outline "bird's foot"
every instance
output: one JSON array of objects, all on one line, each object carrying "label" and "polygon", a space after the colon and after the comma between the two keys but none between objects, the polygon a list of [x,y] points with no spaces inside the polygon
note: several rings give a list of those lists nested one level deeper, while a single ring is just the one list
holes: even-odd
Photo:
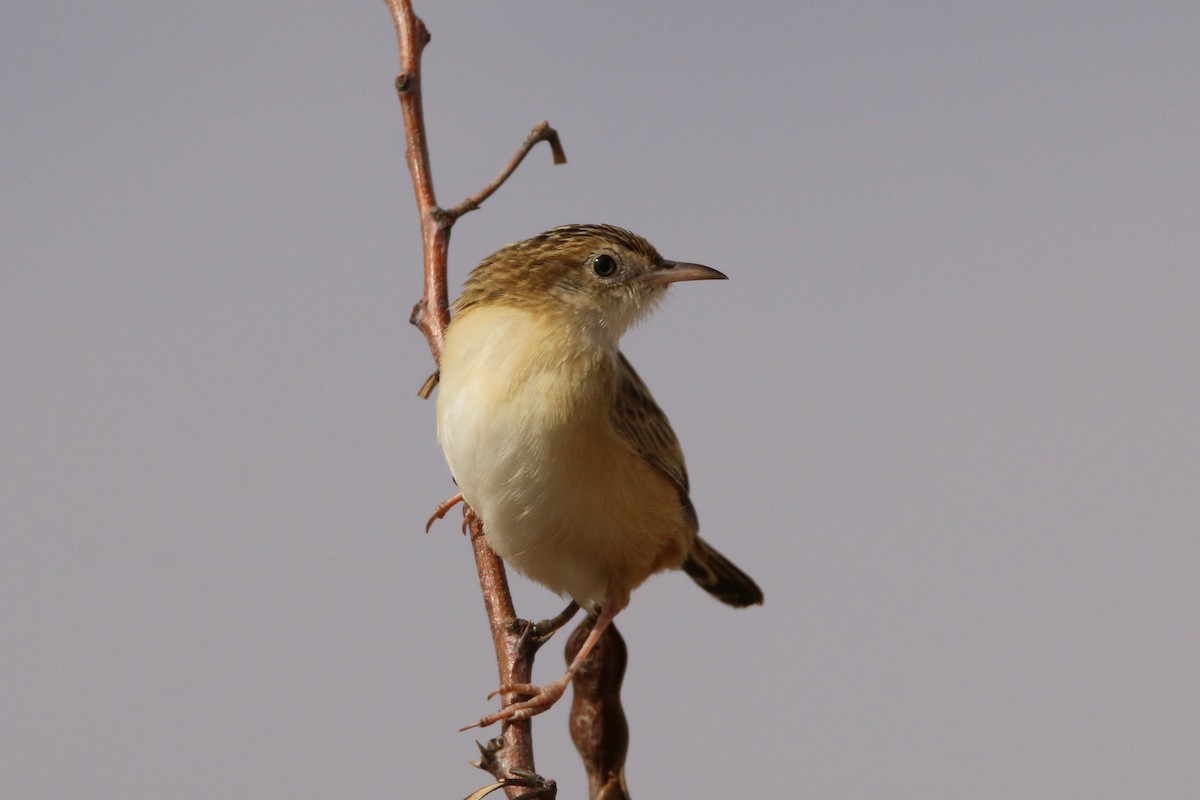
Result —
[{"label": "bird's foot", "polygon": [[501,721],[514,722],[530,718],[547,710],[562,697],[572,677],[568,674],[551,683],[541,687],[531,684],[514,684],[503,686],[489,695],[488,700],[501,694],[512,694],[529,695],[528,699],[513,702],[496,712],[460,729],[464,731],[476,727],[486,727]]},{"label": "bird's foot", "polygon": [[428,520],[425,529],[427,534],[435,522],[441,519],[456,505],[464,500],[463,495],[459,493],[453,497],[445,501],[437,506],[433,514]]}]

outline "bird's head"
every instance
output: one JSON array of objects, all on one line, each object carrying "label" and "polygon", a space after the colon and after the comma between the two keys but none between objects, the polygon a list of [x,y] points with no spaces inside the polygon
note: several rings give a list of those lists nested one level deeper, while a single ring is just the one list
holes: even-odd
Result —
[{"label": "bird's head", "polygon": [[723,273],[703,265],[665,260],[647,240],[624,229],[607,225],[565,225],[505,247],[485,259],[470,275],[455,308],[457,314],[484,304],[508,305],[561,316],[570,324],[577,324],[614,344],[623,333],[653,309],[672,282],[727,278]]}]

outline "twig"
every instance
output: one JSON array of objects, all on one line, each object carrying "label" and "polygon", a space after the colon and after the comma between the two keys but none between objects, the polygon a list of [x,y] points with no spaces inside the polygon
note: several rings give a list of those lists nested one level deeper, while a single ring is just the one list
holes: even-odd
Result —
[{"label": "twig", "polygon": [[553,160],[556,165],[566,164],[566,157],[557,133],[546,120],[537,122],[524,142],[510,161],[494,180],[476,194],[468,198],[447,212],[452,219],[456,219],[466,213],[476,209],[502,185],[536,144],[542,141],[548,142],[552,150]]},{"label": "twig", "polygon": [[502,779],[495,783],[480,789],[468,796],[465,800],[480,800],[498,788],[506,788],[510,787],[529,788],[530,792],[520,793],[515,800],[554,800],[556,793],[556,783],[552,780],[546,779],[533,773],[517,770],[515,777]]}]

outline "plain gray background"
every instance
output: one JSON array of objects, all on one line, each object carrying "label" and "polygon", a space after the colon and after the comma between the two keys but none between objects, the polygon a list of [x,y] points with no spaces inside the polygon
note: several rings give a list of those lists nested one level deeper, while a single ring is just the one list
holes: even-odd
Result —
[{"label": "plain gray background", "polygon": [[[560,129],[570,164],[556,168],[541,146],[498,195],[454,229],[451,284],[498,246],[565,222],[615,222],[647,235],[670,258],[702,261],[729,273],[729,283],[684,285],[625,345],[684,442],[704,534],[763,584],[767,606],[737,613],[715,603],[678,574],[652,579],[619,621],[632,651],[625,696],[633,733],[628,775],[634,797],[986,798],[1186,798],[1200,794],[1200,375],[1196,355],[1200,324],[1200,4],[1180,3],[560,3],[418,2],[434,37],[424,59],[426,104],[439,200],[451,206],[492,178],[538,118]],[[453,489],[434,439],[433,406],[414,395],[432,366],[423,340],[406,320],[420,290],[418,230],[392,82],[398,66],[392,23],[382,2],[45,2],[10,4],[0,34],[2,470],[0,797],[16,798],[457,798],[487,781],[460,726],[487,712],[496,674],[468,547],[453,518],[424,535],[424,519]],[[562,706],[537,720],[538,765],[570,799],[583,792]],[[539,618],[561,607],[545,589],[518,581],[518,609]],[[561,670],[559,643],[538,662],[539,681]]]}]

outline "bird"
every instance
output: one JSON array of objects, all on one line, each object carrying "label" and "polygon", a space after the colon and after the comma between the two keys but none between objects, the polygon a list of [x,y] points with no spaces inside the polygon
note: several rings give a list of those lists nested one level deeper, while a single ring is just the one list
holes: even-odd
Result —
[{"label": "bird", "polygon": [[524,719],[545,711],[557,701],[611,620],[629,604],[631,593],[653,574],[679,568],[715,598],[735,608],[761,604],[765,596],[755,581],[700,537],[682,449],[667,417],[620,348],[621,336],[654,309],[673,283],[727,278],[725,274],[701,264],[665,260],[645,238],[613,225],[573,224],[560,226],[498,250],[470,272],[444,335],[436,409],[438,439],[461,497],[482,522],[485,541],[511,568],[574,602],[596,617],[590,634],[562,677],[544,686],[525,684],[502,686],[498,692],[530,695],[477,722],[479,726]]}]

